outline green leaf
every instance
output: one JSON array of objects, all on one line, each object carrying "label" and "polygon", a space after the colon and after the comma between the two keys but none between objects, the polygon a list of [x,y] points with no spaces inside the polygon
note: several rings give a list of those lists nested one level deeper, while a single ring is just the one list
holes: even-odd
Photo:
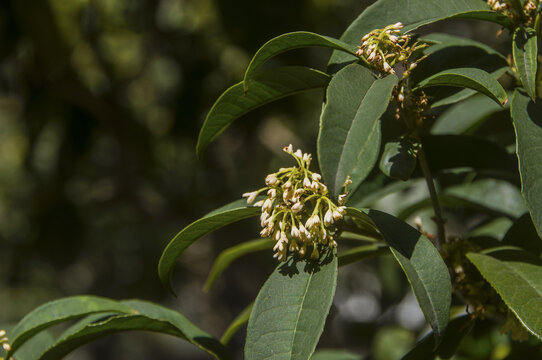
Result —
[{"label": "green leaf", "polygon": [[[434,0],[411,0],[407,2],[392,0],[381,0],[376,2],[360,14],[357,19],[353,21],[341,37],[342,41],[352,45],[359,45],[362,36],[374,29],[381,28],[401,21],[405,26],[404,31],[411,31],[423,25],[450,18],[460,18],[484,20],[494,22],[506,27],[511,27],[511,20],[504,15],[494,11],[483,1],[461,0],[448,1]],[[352,60],[351,56],[335,50],[329,62],[330,66],[336,65]]]},{"label": "green leaf", "polygon": [[509,230],[513,223],[514,222],[507,217],[497,217],[499,218],[492,219],[478,226],[472,230],[468,233],[468,237],[489,238],[495,239],[499,241],[503,240],[504,236]]},{"label": "green leaf", "polygon": [[474,322],[469,315],[464,315],[450,320],[449,324],[442,337],[441,343],[436,348],[436,345],[434,333],[431,333],[426,336],[410,351],[401,360],[433,360],[437,355],[444,359],[450,358],[454,355],[465,336],[469,334],[474,325]]},{"label": "green leaf", "polygon": [[281,53],[294,49],[309,47],[322,47],[336,49],[355,56],[358,47],[344,43],[340,40],[310,32],[301,31],[283,34],[270,40],[261,47],[255,54],[246,70],[244,78],[245,89],[248,89],[248,85],[247,80],[253,77],[253,74],[267,61],[271,58]]},{"label": "green leaf", "polygon": [[160,259],[158,267],[159,276],[164,286],[174,293],[171,287],[170,280],[174,265],[179,256],[194,242],[203,236],[211,232],[234,222],[247,218],[257,216],[260,212],[260,207],[247,206],[245,200],[239,200],[216,210],[189,225],[179,232],[169,243],[164,250]]},{"label": "green leaf", "polygon": [[329,75],[311,68],[291,66],[293,67],[281,67],[263,72],[247,80],[245,85],[251,90],[246,93],[244,91],[243,82],[238,83],[225,91],[214,104],[207,116],[200,131],[196,148],[199,157],[210,143],[230,125],[233,121],[252,110],[265,104],[303,91],[325,87],[330,79]]},{"label": "green leaf", "polygon": [[343,266],[365,259],[379,256],[388,255],[390,252],[387,246],[376,245],[367,245],[355,247],[346,251],[339,253],[339,266]]},{"label": "green leaf", "polygon": [[379,165],[381,171],[389,177],[405,181],[409,179],[416,167],[417,161],[417,154],[418,144],[414,143],[411,139],[405,138],[401,138],[400,140],[386,143]]},{"label": "green leaf", "polygon": [[515,221],[505,234],[502,243],[505,245],[510,245],[517,246],[527,251],[532,254],[539,256],[542,254],[542,240],[539,236],[531,218],[530,214],[526,213]]},{"label": "green leaf", "polygon": [[17,350],[21,346],[28,340],[43,330],[62,322],[91,314],[108,312],[133,313],[133,309],[117,302],[109,299],[93,296],[74,296],[46,303],[38,307],[26,315],[13,329],[10,334],[10,339],[11,351],[6,355],[6,359],[13,355]]},{"label": "green leaf", "polygon": [[368,214],[377,226],[390,247],[393,254],[401,266],[406,275],[425,317],[439,340],[448,323],[451,298],[451,282],[447,267],[439,253],[429,239],[407,224],[391,215],[375,210],[369,210]]},{"label": "green leaf", "polygon": [[535,103],[527,96],[520,91],[516,90],[512,99],[511,112],[516,135],[516,151],[519,163],[519,169],[522,186],[522,193],[538,233],[542,238],[542,203],[540,200],[542,196],[542,160],[542,102]]},{"label": "green leaf", "polygon": [[337,273],[337,257],[333,252],[329,252],[316,262],[303,260],[295,262],[292,258],[278,266],[261,289],[256,299],[252,313],[249,320],[245,348],[245,359],[250,360],[259,360],[269,358],[277,360],[306,360],[313,353],[324,327],[325,320],[331,306],[336,287]]},{"label": "green leaf", "polygon": [[332,349],[319,349],[311,356],[310,360],[362,360],[361,356],[344,350]]},{"label": "green leaf", "polygon": [[528,263],[513,261],[503,261],[481,254],[469,253],[467,256],[471,262],[475,265],[482,275],[499,294],[508,307],[516,316],[519,320],[529,331],[540,339],[542,339],[542,325],[540,312],[542,308],[542,267]]},{"label": "green leaf", "polygon": [[251,303],[236,317],[228,327],[222,336],[220,342],[225,345],[227,345],[231,339],[239,330],[244,324],[248,322],[251,313],[254,305],[254,303]]},{"label": "green leaf", "polygon": [[447,69],[431,76],[419,82],[414,90],[435,86],[449,86],[473,89],[487,96],[495,101],[502,106],[507,102],[507,95],[505,91],[495,78],[490,74],[482,70],[475,68],[458,68],[454,69]]},{"label": "green leaf", "polygon": [[485,121],[490,119],[492,114],[504,110],[493,101],[482,95],[476,95],[451,107],[442,113],[436,120],[431,129],[431,133],[436,135],[449,134],[459,135],[462,134],[467,135],[471,134]]},{"label": "green leaf", "polygon": [[[16,356],[16,360],[35,360],[39,358],[43,351],[49,347],[54,343],[54,339],[52,335],[46,330],[33,336],[20,347],[17,350]],[[8,331],[8,335],[10,334]]]},{"label": "green leaf", "polygon": [[533,28],[522,28],[520,27],[516,29],[513,38],[513,58],[522,83],[526,91],[532,100],[535,101],[536,97],[536,85],[537,63],[537,41],[538,43],[536,32]]},{"label": "green leaf", "polygon": [[[447,48],[466,47],[470,48],[475,47],[484,51],[485,53],[498,56],[506,63],[506,57],[490,46],[472,39],[445,33],[431,33],[423,37],[419,40],[430,44],[431,46],[423,50],[424,55],[425,54],[433,53]],[[460,59],[449,59],[452,61],[456,61]]]},{"label": "green leaf", "polygon": [[331,194],[335,198],[340,194],[344,182],[349,174],[352,180],[351,190],[355,189],[369,173],[377,161],[380,148],[381,129],[379,119],[387,108],[393,87],[397,84],[398,78],[394,75],[376,79],[371,71],[358,64],[351,64],[340,71],[333,77],[327,90],[327,101],[323,110],[320,122],[320,130],[318,138],[318,157],[322,174]]},{"label": "green leaf", "polygon": [[259,239],[245,242],[229,248],[220,253],[213,265],[205,283],[204,288],[205,292],[209,290],[216,280],[227,268],[235,260],[245,255],[255,252],[273,248],[275,242],[267,238],[265,239]]}]

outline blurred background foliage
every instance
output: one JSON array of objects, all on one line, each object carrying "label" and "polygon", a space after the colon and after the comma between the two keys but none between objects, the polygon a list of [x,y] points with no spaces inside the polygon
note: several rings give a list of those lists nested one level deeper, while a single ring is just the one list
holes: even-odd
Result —
[{"label": "blurred background foliage", "polygon": [[[120,299],[132,297],[155,301],[180,311],[205,330],[219,337],[230,321],[251,301],[276,264],[268,252],[250,256],[235,263],[208,294],[201,290],[214,258],[224,248],[258,236],[256,222],[237,223],[198,242],[184,254],[173,277],[178,299],[167,294],[158,280],[156,266],[164,246],[181,228],[213,209],[238,198],[244,192],[258,187],[267,173],[287,162],[279,150],[288,142],[314,154],[322,91],[310,92],[249,113],[213,143],[202,160],[196,159],[195,146],[199,127],[213,102],[229,86],[240,80],[252,55],[267,40],[284,32],[306,30],[339,38],[348,24],[372,1],[288,0],[265,1],[229,0],[5,0],[0,6],[0,324],[14,323],[34,307],[46,301],[75,294],[92,294]],[[425,326],[423,317],[398,267],[392,259],[384,258],[342,268],[334,307],[320,346],[345,347],[359,353],[373,353],[375,359],[394,359],[412,346]],[[190,359],[206,359],[207,355],[179,340],[146,334],[128,334],[103,339],[72,354],[69,359],[171,359],[182,355]],[[316,49],[288,52],[269,64],[305,65],[324,70],[329,50]],[[492,25],[455,22],[431,27],[484,41],[494,41]],[[244,337],[243,330],[234,337],[231,346],[241,358]],[[497,335],[487,339],[489,348],[480,358],[492,352],[492,345],[505,341]]]}]

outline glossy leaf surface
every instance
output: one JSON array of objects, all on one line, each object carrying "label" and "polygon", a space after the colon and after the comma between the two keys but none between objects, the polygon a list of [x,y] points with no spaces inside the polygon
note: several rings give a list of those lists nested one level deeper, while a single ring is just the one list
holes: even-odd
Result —
[{"label": "glossy leaf surface", "polygon": [[527,93],[533,101],[536,99],[536,86],[537,62],[538,42],[536,32],[533,28],[518,28],[515,32],[513,38],[513,58],[522,83]]},{"label": "glossy leaf surface", "polygon": [[252,313],[249,320],[245,348],[245,360],[258,360],[272,358],[276,360],[304,360],[309,358],[314,351],[324,326],[325,320],[330,309],[335,291],[337,276],[337,256],[331,252],[316,262],[310,261],[300,261],[293,263],[291,257],[287,262],[280,264],[267,280],[257,296]]},{"label": "glossy leaf surface", "polygon": [[159,262],[158,269],[159,276],[164,286],[168,288],[173,293],[170,283],[170,280],[174,265],[179,256],[194,242],[203,236],[211,232],[234,222],[250,217],[257,216],[260,212],[260,208],[249,205],[246,205],[246,201],[242,199],[225,206],[212,212],[189,225],[182,230],[172,239],[163,252]]},{"label": "glossy leaf surface", "polygon": [[379,119],[387,108],[393,87],[397,84],[398,78],[394,75],[376,79],[371,71],[358,64],[351,64],[340,71],[334,76],[327,90],[327,101],[322,113],[318,141],[318,158],[323,177],[331,193],[332,197],[336,198],[340,194],[344,182],[349,175],[352,181],[351,190],[355,189],[369,173],[377,161],[380,145],[381,132]]},{"label": "glossy leaf surface", "polygon": [[200,131],[196,148],[197,154],[200,156],[210,143],[221,133],[230,126],[233,121],[252,110],[270,102],[304,91],[325,87],[331,78],[325,73],[305,67],[280,67],[259,74],[248,80],[245,85],[251,90],[244,93],[243,82],[238,83],[225,91],[214,104],[207,116]]}]

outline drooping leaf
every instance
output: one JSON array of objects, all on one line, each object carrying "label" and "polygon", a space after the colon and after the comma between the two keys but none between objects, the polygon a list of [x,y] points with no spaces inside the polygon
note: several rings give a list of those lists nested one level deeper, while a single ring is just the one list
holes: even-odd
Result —
[{"label": "drooping leaf", "polygon": [[527,93],[534,102],[536,98],[536,85],[537,63],[537,45],[538,41],[537,39],[536,30],[529,28],[524,28],[518,27],[514,33],[513,40],[513,56],[515,65],[520,76],[520,78]]},{"label": "drooping leaf", "polygon": [[542,298],[542,266],[516,261],[504,261],[498,260],[490,256],[470,252],[467,256],[471,262],[475,265],[482,275],[498,293],[509,308],[529,331],[540,339],[542,339],[542,324],[541,320]]},{"label": "drooping leaf", "polygon": [[247,323],[250,317],[253,307],[254,303],[251,303],[235,318],[225,331],[221,338],[220,342],[225,345],[227,345],[231,339],[239,330],[243,325]]},{"label": "drooping leaf", "polygon": [[436,86],[448,86],[473,89],[489,97],[502,106],[507,102],[507,96],[506,92],[494,77],[490,74],[480,69],[474,68],[457,68],[444,70],[425,79],[419,82],[414,90],[419,89]]},{"label": "drooping leaf", "polygon": [[538,256],[542,253],[542,240],[539,236],[529,213],[526,213],[515,221],[506,233],[502,241],[503,245],[510,245],[517,246],[529,252]]},{"label": "drooping leaf", "polygon": [[304,91],[324,87],[328,84],[330,77],[324,73],[310,68],[292,66],[294,67],[282,67],[266,71],[252,77],[245,84],[250,90],[245,94],[242,81],[232,86],[221,95],[210,110],[200,131],[196,148],[199,157],[210,143],[236,119],[256,108],[273,101]]},{"label": "drooping leaf", "polygon": [[394,75],[376,79],[371,71],[358,64],[351,64],[340,71],[334,76],[327,90],[327,101],[322,113],[318,143],[318,156],[320,167],[325,181],[334,199],[340,193],[344,182],[349,175],[352,180],[351,190],[355,189],[369,173],[377,161],[380,145],[381,132],[379,119],[387,108],[393,87],[397,84],[398,78]]},{"label": "drooping leaf", "polygon": [[334,49],[345,52],[354,56],[358,47],[344,43],[340,40],[310,32],[300,31],[283,34],[272,39],[266,43],[256,52],[247,68],[244,78],[245,90],[249,90],[247,80],[253,77],[254,73],[269,59],[279,54],[293,49],[311,47],[322,47]]},{"label": "drooping leaf", "polygon": [[464,337],[469,334],[470,331],[474,325],[474,321],[467,315],[454,318],[450,321],[442,337],[441,343],[436,347],[435,337],[433,333],[431,333],[426,336],[410,351],[401,360],[433,360],[437,355],[444,359],[451,358],[455,353]]},{"label": "drooping leaf", "polygon": [[[411,31],[423,25],[450,18],[461,18],[485,20],[497,23],[508,28],[511,24],[511,20],[504,15],[494,11],[484,2],[468,0],[442,1],[438,0],[411,0],[407,2],[392,0],[381,0],[376,2],[360,14],[357,19],[352,22],[340,39],[345,42],[352,45],[359,45],[362,36],[374,29],[381,28],[401,21],[405,26],[404,31]],[[335,50],[329,62],[331,66],[351,61],[353,57]]]},{"label": "drooping leaf", "polygon": [[[485,96],[481,95],[476,95],[451,107],[439,116],[431,128],[431,133],[437,135],[469,135],[481,124],[485,121],[489,121],[492,114],[504,110],[499,105]],[[509,107],[507,102],[505,108]]]},{"label": "drooping leaf", "polygon": [[110,314],[104,317],[92,316],[77,323],[64,332],[55,343],[40,356],[39,360],[51,360],[60,359],[77,348],[102,337],[113,334],[126,331],[148,331],[166,334],[181,338],[190,342],[218,359],[227,359],[231,357],[226,349],[215,339],[205,332],[198,328],[182,315],[177,312],[152,303],[138,300],[130,300],[122,302],[135,310],[135,314],[127,315]]},{"label": "drooping leaf", "polygon": [[164,250],[160,259],[158,267],[159,276],[164,286],[168,288],[173,294],[173,290],[171,287],[170,280],[174,265],[179,256],[194,242],[203,236],[211,232],[234,222],[250,217],[257,216],[260,212],[260,207],[246,206],[246,200],[239,200],[214,211],[189,225],[179,232],[169,243]]},{"label": "drooping leaf", "polygon": [[519,169],[522,186],[522,193],[534,223],[539,235],[542,236],[542,203],[540,200],[542,196],[542,160],[542,101],[535,103],[525,94],[516,90],[512,99],[511,110],[516,136],[516,151],[519,163]]},{"label": "drooping leaf", "polygon": [[317,261],[302,261],[292,262],[292,258],[278,266],[261,289],[257,297],[249,320],[245,348],[245,360],[259,360],[269,358],[277,360],[304,360],[309,358],[314,351],[324,326],[325,320],[331,306],[336,286],[337,270],[337,257],[334,253],[330,252]]},{"label": "drooping leaf", "polygon": [[398,141],[386,142],[379,166],[382,172],[389,177],[405,181],[409,179],[415,169],[417,162],[417,152],[418,144],[407,138],[402,138]]},{"label": "drooping leaf", "polygon": [[439,253],[429,239],[407,224],[391,215],[375,210],[369,210],[368,215],[374,222],[389,245],[392,252],[404,271],[412,287],[413,291],[424,314],[426,319],[434,331],[438,343],[448,323],[451,298],[451,282],[447,267]]},{"label": "drooping leaf", "polygon": [[311,356],[310,360],[362,360],[361,356],[344,350],[332,349],[319,349]]},{"label": "drooping leaf", "polygon": [[72,319],[96,313],[114,312],[123,313],[133,313],[133,309],[116,301],[104,298],[93,296],[73,296],[49,302],[38,307],[26,315],[13,329],[10,334],[10,339],[11,351],[7,354],[6,359],[13,355],[17,350],[21,346],[29,339],[41,331],[62,322]]},{"label": "drooping leaf", "polygon": [[216,280],[227,268],[235,260],[245,255],[255,252],[273,248],[275,242],[267,238],[265,239],[259,239],[248,241],[242,243],[224,250],[217,258],[213,264],[204,286],[205,291],[209,290]]},{"label": "drooping leaf", "polygon": [[372,244],[374,245],[367,245],[355,247],[340,253],[338,261],[339,261],[339,266],[343,266],[365,259],[389,254],[389,248],[385,246],[378,245]]}]

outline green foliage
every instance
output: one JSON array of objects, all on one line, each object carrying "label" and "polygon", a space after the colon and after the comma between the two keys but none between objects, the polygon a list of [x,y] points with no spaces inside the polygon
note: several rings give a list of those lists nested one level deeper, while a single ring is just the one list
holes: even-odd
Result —
[{"label": "green foliage", "polygon": [[518,28],[515,32],[513,38],[513,56],[515,64],[524,88],[532,100],[535,101],[536,97],[536,85],[538,42],[536,31],[531,28],[524,29]]}]

